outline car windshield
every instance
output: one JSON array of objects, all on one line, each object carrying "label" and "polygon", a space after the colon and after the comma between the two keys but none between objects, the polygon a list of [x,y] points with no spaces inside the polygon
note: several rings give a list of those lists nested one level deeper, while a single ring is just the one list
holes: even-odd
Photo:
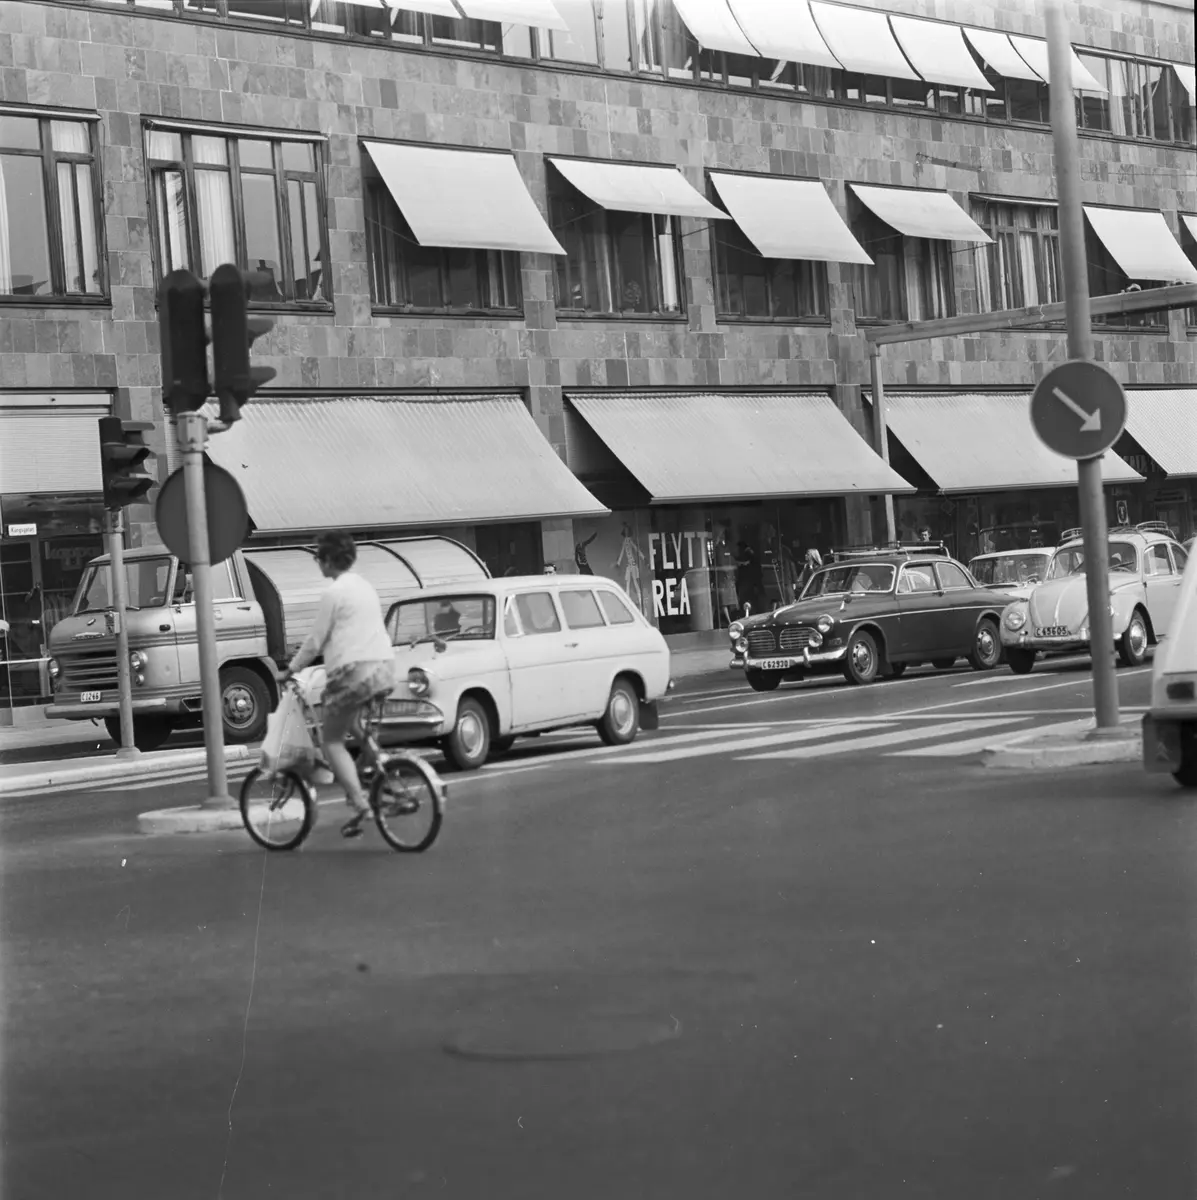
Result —
[{"label": "car windshield", "polygon": [[969,569],[974,577],[981,585],[990,587],[1015,586],[1042,581],[1049,556],[1045,553],[1029,553],[997,557],[983,557],[972,560]]},{"label": "car windshield", "polygon": [[444,640],[493,640],[495,636],[495,597],[463,594],[405,601],[394,604],[388,616],[387,625],[393,645],[411,644],[436,638]]},{"label": "car windshield", "polygon": [[[1084,573],[1084,551],[1080,543],[1059,549],[1053,558],[1046,579],[1059,579]],[[1137,551],[1131,543],[1115,542],[1109,545],[1108,567],[1111,572],[1118,571],[1134,573],[1137,569]]]},{"label": "car windshield", "polygon": [[892,565],[881,563],[850,563],[815,572],[801,595],[803,599],[836,594],[872,592],[889,592],[893,587],[895,570]]},{"label": "car windshield", "polygon": [[[127,600],[129,609],[160,607],[166,603],[171,564],[169,556],[129,561],[125,565]],[[108,563],[88,566],[79,586],[72,611],[76,614],[107,609],[112,606],[109,593],[110,569]]]}]

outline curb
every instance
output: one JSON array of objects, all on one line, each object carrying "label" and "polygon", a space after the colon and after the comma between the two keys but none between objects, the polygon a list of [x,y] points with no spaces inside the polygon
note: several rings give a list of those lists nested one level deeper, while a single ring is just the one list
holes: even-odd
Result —
[{"label": "curb", "polygon": [[209,833],[244,829],[239,807],[208,809],[196,806],[189,806],[151,811],[139,814],[137,819],[139,832],[143,834],[157,835]]},{"label": "curb", "polygon": [[1098,765],[1139,763],[1142,759],[1142,736],[1137,724],[1133,727],[1127,724],[1125,736],[1107,739],[1086,740],[1085,731],[1066,741],[1056,740],[1035,744],[1033,738],[987,749],[983,753],[982,766],[1001,769],[1043,769]]},{"label": "curb", "polygon": [[[38,764],[39,769],[0,780],[0,795],[26,795],[60,787],[74,787],[78,784],[163,778],[191,772],[206,765],[206,752],[203,748],[146,754],[136,759],[107,758],[77,765],[57,767],[51,764]],[[257,752],[242,745],[225,748],[225,763],[239,763],[257,757]]]}]

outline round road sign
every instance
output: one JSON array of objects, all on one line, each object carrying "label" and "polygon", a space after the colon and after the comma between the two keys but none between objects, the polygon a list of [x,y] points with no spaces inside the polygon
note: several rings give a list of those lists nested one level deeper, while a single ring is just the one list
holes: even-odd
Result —
[{"label": "round road sign", "polygon": [[1076,459],[1098,457],[1111,447],[1123,432],[1127,416],[1127,401],[1121,384],[1100,364],[1086,360],[1070,360],[1052,369],[1037,385],[1031,398],[1030,413],[1033,428],[1044,444],[1060,455]]},{"label": "round road sign", "polygon": [[[230,557],[243,543],[248,533],[249,521],[246,502],[238,481],[227,471],[213,463],[204,455],[203,468],[210,562],[216,564]],[[192,558],[185,493],[184,471],[180,467],[170,474],[160,490],[155,507],[155,516],[159,534],[167,548],[181,560],[190,563]]]}]

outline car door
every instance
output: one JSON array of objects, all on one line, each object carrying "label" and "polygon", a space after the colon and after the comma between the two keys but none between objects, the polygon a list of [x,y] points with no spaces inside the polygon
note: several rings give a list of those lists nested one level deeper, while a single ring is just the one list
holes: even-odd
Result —
[{"label": "car door", "polygon": [[1168,635],[1180,596],[1181,573],[1177,569],[1172,557],[1173,549],[1164,541],[1147,546],[1144,556],[1145,584],[1148,610],[1152,625],[1158,639]]},{"label": "car door", "polygon": [[571,667],[571,684],[567,697],[572,715],[596,718],[605,710],[614,673],[613,666],[618,635],[607,624],[593,591],[587,588],[562,587],[556,592],[568,635],[564,644]]},{"label": "car door", "polygon": [[552,591],[534,589],[513,593],[508,599],[503,614],[503,643],[510,673],[512,705],[512,728],[518,730],[550,725],[568,718],[570,704],[571,666],[565,644],[568,639]]},{"label": "car door", "polygon": [[916,662],[940,656],[948,642],[941,620],[946,601],[939,593],[938,584],[934,574],[934,564],[928,561],[902,564],[897,587],[897,602],[900,616],[899,629],[900,654],[903,659]]},{"label": "car door", "polygon": [[[232,560],[226,560],[210,567],[218,658],[221,662],[235,656],[242,648],[234,643],[257,625],[254,616],[255,604],[243,598],[240,584],[232,569]],[[195,596],[190,565],[179,561],[176,570],[172,600],[174,635],[179,661],[180,682],[190,687],[194,696],[200,693],[199,655]],[[264,642],[264,620],[258,630]]]},{"label": "car door", "polygon": [[978,602],[975,589],[962,568],[952,561],[940,561],[935,564],[935,572],[942,594],[943,606],[941,619],[946,641],[944,650],[962,656],[972,652],[977,619],[982,605]]}]

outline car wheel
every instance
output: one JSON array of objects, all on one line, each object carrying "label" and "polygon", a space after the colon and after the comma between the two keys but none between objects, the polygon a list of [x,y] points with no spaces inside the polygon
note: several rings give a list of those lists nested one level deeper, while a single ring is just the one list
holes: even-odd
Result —
[{"label": "car wheel", "polygon": [[844,674],[849,683],[856,685],[864,685],[874,682],[880,670],[880,658],[875,638],[867,631],[858,631],[849,639],[845,659]]},{"label": "car wheel", "polygon": [[491,754],[504,754],[510,751],[515,744],[516,738],[509,735],[492,740],[491,745]]},{"label": "car wheel", "polygon": [[979,671],[987,671],[995,668],[1001,657],[1000,636],[998,626],[992,618],[984,617],[978,624],[972,652],[968,655],[968,662],[973,669]]},{"label": "car wheel", "polygon": [[932,660],[932,666],[937,670],[943,671],[954,667],[956,660],[955,658],[939,658]]},{"label": "car wheel", "polygon": [[765,671],[757,669],[747,669],[745,675],[748,683],[754,691],[763,692],[775,690],[782,680],[782,673],[775,671]]},{"label": "car wheel", "polygon": [[[174,728],[174,722],[166,717],[153,716],[149,717],[133,717],[133,744],[137,750],[145,752],[156,750],[167,740]],[[107,733],[118,746],[122,746],[119,716],[104,717],[104,723]]]},{"label": "car wheel", "polygon": [[1127,628],[1118,641],[1118,655],[1122,664],[1129,667],[1140,666],[1147,656],[1148,636],[1146,622],[1141,611],[1137,609],[1133,612]]},{"label": "car wheel", "polygon": [[639,730],[639,700],[631,682],[619,677],[613,684],[604,713],[597,726],[601,740],[608,746],[628,744],[634,740]]},{"label": "car wheel", "polygon": [[490,721],[482,705],[475,699],[468,697],[460,702],[453,730],[444,740],[443,747],[446,762],[450,769],[460,771],[471,771],[480,768],[489,756],[491,741]]},{"label": "car wheel", "polygon": [[225,742],[231,744],[243,744],[261,740],[265,734],[267,719],[271,707],[269,690],[264,680],[255,672],[245,667],[233,666],[221,670],[219,678],[220,686],[222,720]]},{"label": "car wheel", "polygon": [[900,662],[896,663],[886,663],[880,673],[882,678],[889,679],[896,679],[901,677],[905,672],[909,664],[906,662]]},{"label": "car wheel", "polygon": [[1009,647],[1005,650],[1007,662],[1014,674],[1025,675],[1032,671],[1036,657],[1036,651]]}]

